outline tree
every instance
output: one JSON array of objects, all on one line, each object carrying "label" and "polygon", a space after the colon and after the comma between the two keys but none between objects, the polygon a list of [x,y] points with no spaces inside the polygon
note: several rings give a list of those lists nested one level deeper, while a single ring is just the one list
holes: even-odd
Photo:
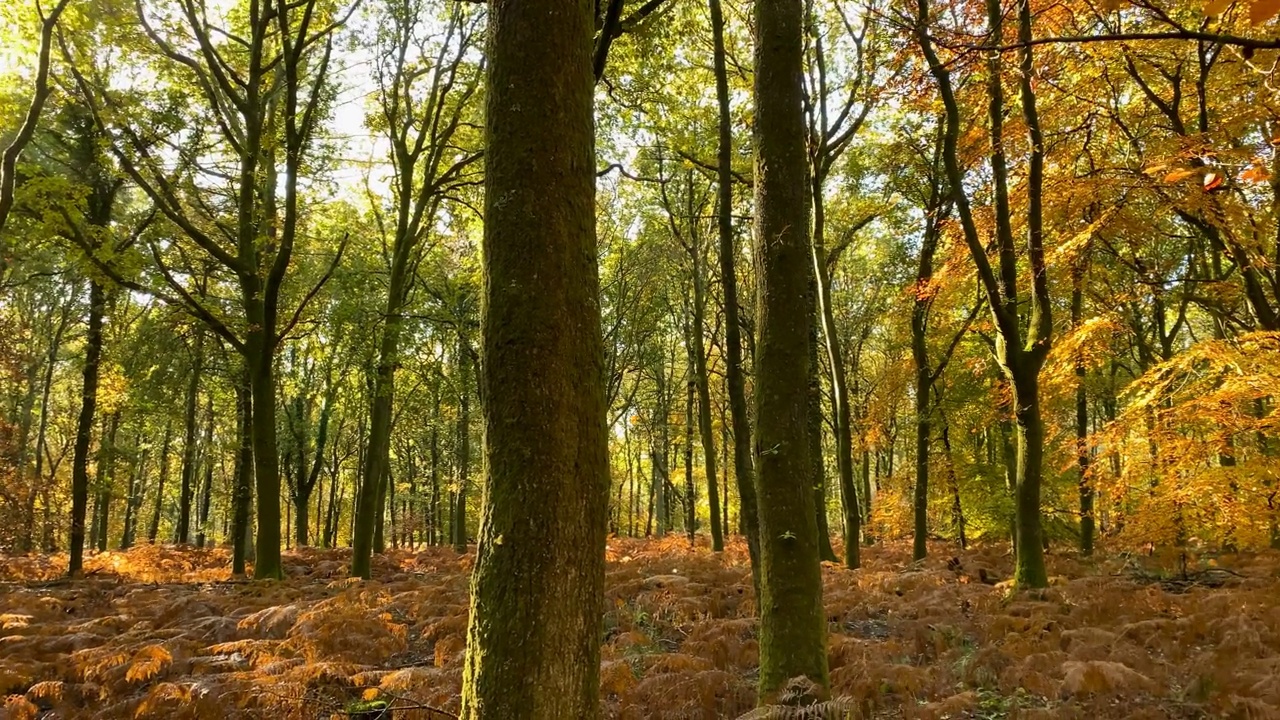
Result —
[{"label": "tree", "polygon": [[605,393],[595,237],[592,39],[594,3],[587,0],[492,0],[490,11],[486,128],[482,398],[488,480],[484,497],[468,630],[461,716],[465,718],[598,718],[600,616],[602,611],[608,482]]},{"label": "tree", "polygon": [[829,684],[826,648],[826,630],[810,464],[807,416],[810,251],[808,175],[803,108],[802,62],[803,6],[801,0],[759,0],[755,6],[756,31],[754,100],[755,108],[757,311],[759,334],[756,356],[756,482],[760,522],[761,593],[760,600],[760,694],[763,702],[772,703],[790,679],[804,676],[824,694]]},{"label": "tree", "polygon": [[[175,178],[157,147],[167,140],[159,127],[139,127],[141,120],[120,105],[92,61],[89,49],[64,47],[78,87],[98,126],[111,137],[110,149],[124,171],[154,205],[156,213],[182,234],[209,263],[231,277],[239,292],[241,328],[228,321],[219,310],[200,300],[186,281],[190,270],[175,271],[157,239],[148,243],[160,281],[147,286],[116,272],[111,277],[117,284],[154,295],[198,318],[239,352],[247,362],[252,396],[254,458],[258,500],[257,577],[282,577],[279,455],[277,447],[275,367],[278,347],[340,260],[342,244],[334,254],[333,266],[300,301],[292,317],[282,320],[282,291],[292,263],[294,248],[312,213],[301,212],[299,190],[303,175],[309,173],[319,124],[326,111],[334,31],[346,21],[318,0],[263,2],[251,0],[245,18],[210,16],[197,0],[183,0],[172,28],[161,11],[138,3],[138,21],[155,54],[156,66],[174,74],[191,103],[203,103],[206,116],[178,119],[194,143],[208,130],[220,138],[222,159],[233,171],[201,166],[192,159],[198,148],[184,148],[187,162]],[[111,267],[99,257],[94,263],[109,273]]]},{"label": "tree", "polygon": [[[45,104],[51,93],[49,82],[54,33],[60,16],[71,0],[59,0],[46,16],[37,2],[37,10],[40,14],[40,28],[36,72],[32,85],[30,103],[20,126],[0,156],[0,232],[2,234],[14,204],[14,196],[17,179],[17,162],[23,151],[34,137]],[[0,258],[0,278],[5,274],[8,262],[7,253],[1,253]]]},{"label": "tree", "polygon": [[379,228],[391,236],[387,293],[369,427],[369,449],[365,458],[357,510],[351,575],[368,578],[389,459],[395,375],[404,320],[403,315],[427,239],[431,236],[449,194],[477,181],[472,170],[481,153],[468,148],[467,125],[482,74],[473,57],[482,14],[465,8],[462,3],[451,4],[439,35],[430,31],[436,19],[430,18],[425,4],[416,0],[400,0],[388,9],[386,21],[378,31],[376,75],[380,107],[373,124],[389,139],[393,172],[394,224],[388,229],[375,205]]},{"label": "tree", "polygon": [[[1007,110],[1004,101],[1004,64],[1002,52],[990,51],[987,69],[988,130],[998,264],[993,269],[973,212],[960,158],[961,114],[949,68],[939,58],[930,29],[931,12],[928,0],[918,0],[915,34],[935,81],[946,113],[943,152],[946,180],[997,331],[996,358],[1012,389],[1017,443],[1015,466],[1015,543],[1017,559],[1015,577],[1018,586],[1045,587],[1049,583],[1044,563],[1040,500],[1044,461],[1044,426],[1040,397],[1040,373],[1051,346],[1052,314],[1045,258],[1043,204],[1044,146],[1033,83],[1032,13],[1026,0],[1018,2],[1019,88],[1023,123],[1028,136],[1025,214],[1028,265],[1031,277],[1030,312],[1024,323],[1018,286],[1019,271],[1008,182],[1008,156],[1003,128]],[[1000,0],[987,0],[989,44],[994,49],[1004,41],[1004,10]]]}]

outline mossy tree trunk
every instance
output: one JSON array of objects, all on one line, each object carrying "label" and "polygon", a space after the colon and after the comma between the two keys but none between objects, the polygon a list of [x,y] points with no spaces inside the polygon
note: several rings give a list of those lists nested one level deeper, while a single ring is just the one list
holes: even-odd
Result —
[{"label": "mossy tree trunk", "polygon": [[813,270],[808,233],[810,203],[803,98],[802,65],[803,5],[801,0],[756,0],[755,9],[756,28],[754,98],[755,105],[756,191],[755,259],[757,264],[756,433],[755,446],[761,546],[760,647],[759,693],[763,702],[774,702],[789,679],[803,676],[825,690],[829,684],[826,648],[826,621],[823,606],[808,428],[808,342],[810,319],[809,277]]},{"label": "mossy tree trunk", "polygon": [[595,231],[592,41],[594,3],[589,0],[491,0],[489,17],[485,227],[482,392],[488,481],[483,499],[460,713],[463,720],[599,718],[598,699],[605,540],[609,488],[603,351]]}]

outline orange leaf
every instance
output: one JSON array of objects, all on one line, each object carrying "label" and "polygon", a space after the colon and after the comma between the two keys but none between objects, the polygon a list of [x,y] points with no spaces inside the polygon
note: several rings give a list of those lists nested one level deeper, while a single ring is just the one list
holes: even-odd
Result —
[{"label": "orange leaf", "polygon": [[1280,13],[1280,0],[1253,0],[1250,9],[1250,22],[1256,25],[1268,20]]},{"label": "orange leaf", "polygon": [[1270,175],[1264,166],[1254,165],[1241,173],[1241,179],[1246,182],[1255,183],[1262,183],[1266,182],[1270,179]]},{"label": "orange leaf", "polygon": [[1164,182],[1169,183],[1175,183],[1192,176],[1196,174],[1196,170],[1190,170],[1184,169],[1182,170],[1176,170],[1167,174],[1164,178]]},{"label": "orange leaf", "polygon": [[1209,0],[1204,8],[1204,15],[1214,17],[1224,14],[1236,0]]}]

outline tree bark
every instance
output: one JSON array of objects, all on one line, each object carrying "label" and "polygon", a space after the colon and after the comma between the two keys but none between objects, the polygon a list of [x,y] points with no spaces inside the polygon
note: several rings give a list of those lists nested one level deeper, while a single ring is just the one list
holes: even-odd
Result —
[{"label": "tree bark", "polygon": [[88,462],[96,411],[99,376],[103,342],[102,332],[106,301],[106,292],[102,283],[91,279],[89,288],[90,300],[86,337],[80,412],[77,423],[77,431],[73,454],[72,477],[72,504],[69,554],[69,575],[76,576],[82,572],[85,537],[85,525],[89,491]]},{"label": "tree bark", "polygon": [[[838,558],[831,544],[827,512],[826,471],[822,434],[823,414],[818,345],[818,303],[816,274],[811,272],[808,285],[809,290],[810,326],[808,340],[808,408],[807,417],[812,468],[812,480],[818,536],[819,557],[823,561],[837,562]],[[858,553],[855,545],[854,554]]]},{"label": "tree bark", "polygon": [[204,333],[197,329],[195,340],[185,402],[185,424],[178,520],[175,535],[175,542],[180,545],[187,545],[191,539],[190,530],[194,487],[198,470],[198,445],[197,441],[199,393],[203,370],[204,354]]},{"label": "tree bark", "polygon": [[453,529],[453,545],[456,552],[462,553],[467,551],[466,503],[469,481],[469,473],[471,452],[470,445],[470,357],[464,337],[459,333],[458,341],[457,360],[459,379],[459,414],[457,424],[457,452],[456,461],[458,466],[459,482],[454,506]]},{"label": "tree bark", "polygon": [[803,101],[803,8],[801,0],[757,0],[756,5],[755,85],[756,209],[755,255],[757,264],[756,449],[761,549],[760,646],[759,690],[762,702],[774,703],[790,679],[804,676],[824,694],[830,689],[826,648],[826,627],[811,480],[811,461],[806,418],[808,377],[807,346],[810,320],[808,278],[812,271],[812,257],[808,234],[810,201]]},{"label": "tree bark", "polygon": [[594,3],[589,0],[491,0],[489,19],[483,329],[482,403],[489,484],[485,493],[473,588],[460,716],[463,720],[599,718],[600,618],[603,610],[604,556],[609,480],[602,338],[595,233],[592,44]]},{"label": "tree bark", "polygon": [[739,516],[740,530],[746,537],[751,562],[753,581],[759,598],[760,574],[759,521],[755,491],[751,432],[745,388],[736,265],[736,245],[734,238],[732,215],[733,203],[732,168],[733,147],[732,124],[724,34],[725,26],[721,0],[708,0],[713,38],[713,64],[716,86],[718,114],[717,156],[718,160],[717,201],[718,255],[720,266],[725,321],[726,381],[733,435],[735,484],[739,495]]},{"label": "tree bark", "polygon": [[707,357],[704,339],[706,328],[706,282],[701,237],[697,230],[697,218],[691,218],[691,234],[694,295],[693,309],[692,346],[691,352],[693,360],[698,404],[698,425],[708,489],[709,513],[713,552],[720,552],[725,547],[720,522],[720,494],[717,485],[717,455],[712,424]]},{"label": "tree bark", "polygon": [[159,526],[163,508],[164,487],[170,466],[170,454],[172,439],[172,423],[167,418],[162,442],[160,463],[156,489],[156,496],[151,519],[148,529],[147,539],[150,544],[154,544],[158,541]]},{"label": "tree bark", "polygon": [[242,369],[240,381],[235,384],[237,419],[237,451],[235,465],[234,509],[232,527],[233,557],[233,575],[242,576],[246,574],[246,564],[251,554],[251,508],[254,480],[252,399],[247,364]]},{"label": "tree bark", "polygon": [[196,546],[201,548],[205,547],[207,538],[209,517],[212,505],[212,497],[215,451],[214,453],[213,436],[214,415],[212,393],[206,397],[205,428],[203,443],[204,482],[199,495],[200,500],[197,515]]}]

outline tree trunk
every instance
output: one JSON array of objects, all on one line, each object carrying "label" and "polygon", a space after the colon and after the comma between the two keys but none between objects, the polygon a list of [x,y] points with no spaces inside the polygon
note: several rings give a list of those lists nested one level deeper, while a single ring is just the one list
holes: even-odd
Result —
[{"label": "tree trunk", "polygon": [[246,574],[246,564],[251,552],[250,534],[251,530],[251,508],[254,483],[252,398],[247,366],[242,369],[240,381],[235,384],[237,419],[237,451],[235,465],[234,509],[232,527],[233,557],[233,575],[242,576]]},{"label": "tree trunk", "polygon": [[167,418],[162,443],[161,456],[156,491],[156,496],[151,520],[148,529],[148,542],[154,545],[158,539],[160,521],[162,513],[165,481],[170,467],[170,454],[172,439],[172,423]]},{"label": "tree trunk", "polygon": [[821,572],[819,560],[807,421],[808,374],[807,347],[810,319],[808,277],[813,271],[808,231],[810,202],[803,108],[803,3],[799,0],[758,0],[755,4],[756,31],[754,97],[755,104],[756,190],[755,258],[757,263],[756,448],[761,549],[760,644],[759,690],[762,702],[774,703],[790,679],[805,676],[825,694],[829,687]]},{"label": "tree trunk", "polygon": [[952,451],[949,432],[949,426],[944,417],[942,423],[941,436],[946,460],[948,484],[952,497],[952,510],[953,524],[956,530],[958,542],[961,550],[967,549],[966,525],[962,505],[959,485],[952,456]]},{"label": "tree trunk", "polygon": [[108,544],[110,513],[112,502],[115,496],[115,470],[118,451],[116,442],[120,418],[120,410],[115,410],[108,419],[105,437],[100,441],[99,454],[98,493],[98,508],[100,515],[98,521],[99,531],[96,544],[98,551],[105,552]]},{"label": "tree trunk", "polygon": [[204,463],[204,477],[202,489],[199,495],[200,499],[197,516],[196,547],[205,547],[208,533],[209,517],[212,505],[213,476],[214,472],[215,456],[213,441],[213,435],[214,415],[212,393],[206,399],[206,424],[203,443]]},{"label": "tree trunk", "polygon": [[[63,306],[59,322],[50,341],[41,385],[40,415],[34,449],[35,453],[34,468],[25,505],[25,518],[28,526],[23,530],[21,549],[29,552],[35,548],[35,536],[36,518],[35,509],[38,492],[44,482],[43,475],[44,448],[46,444],[49,415],[49,404],[58,352],[62,347],[62,340],[70,320],[73,303],[67,301]],[[19,467],[25,469],[25,462],[19,463]],[[25,452],[25,441],[21,449]]]},{"label": "tree trunk", "polygon": [[807,416],[810,452],[812,460],[812,480],[818,536],[819,558],[824,561],[837,562],[838,558],[831,544],[827,513],[826,468],[822,442],[823,411],[819,361],[817,322],[818,309],[817,284],[816,274],[810,272],[809,289],[810,325],[807,345],[808,353],[808,409]]},{"label": "tree trunk", "polygon": [[831,301],[831,281],[828,273],[823,221],[824,207],[821,194],[821,183],[814,179],[811,190],[816,219],[812,247],[812,269],[809,274],[815,276],[814,289],[822,320],[824,340],[830,366],[834,410],[836,454],[844,515],[845,565],[854,570],[860,566],[860,551],[861,521],[859,495],[854,482],[854,469],[852,457],[852,425],[846,371]]},{"label": "tree trunk", "polygon": [[98,385],[103,342],[102,332],[106,301],[106,292],[102,283],[95,280],[90,280],[90,300],[87,331],[85,341],[85,357],[80,411],[77,423],[77,431],[73,454],[72,477],[72,508],[69,553],[69,575],[76,576],[82,572],[85,537],[85,524],[89,493],[88,462],[96,411]]},{"label": "tree trunk", "polygon": [[695,393],[695,384],[691,377],[686,384],[686,394],[683,453],[685,480],[685,527],[689,542],[693,544],[697,527],[696,491],[693,475],[693,424]]},{"label": "tree trunk", "polygon": [[187,545],[191,540],[190,529],[194,487],[198,470],[198,446],[197,441],[198,415],[197,410],[204,359],[203,355],[204,333],[197,329],[185,402],[185,425],[178,521],[175,533],[175,542],[180,545]]},{"label": "tree trunk", "polygon": [[457,459],[459,478],[459,484],[454,508],[453,529],[454,534],[453,543],[455,551],[461,553],[467,551],[466,501],[469,482],[470,452],[470,357],[465,340],[460,334],[458,339],[459,407],[459,414],[457,424]]},{"label": "tree trunk", "polygon": [[736,485],[739,495],[739,520],[741,533],[746,536],[752,568],[753,581],[759,598],[760,576],[759,522],[755,490],[751,433],[745,389],[736,270],[736,252],[732,222],[733,193],[732,178],[733,137],[724,33],[725,27],[721,0],[709,0],[713,42],[713,62],[716,86],[718,114],[718,190],[717,212],[718,248],[725,318],[726,381],[734,443],[734,469]]},{"label": "tree trunk", "polygon": [[595,238],[592,39],[594,3],[590,0],[492,0],[490,7],[485,172],[483,408],[488,473],[475,571],[460,714],[462,718],[599,719],[600,618],[603,611],[604,557],[609,479],[603,361]]},{"label": "tree trunk", "polygon": [[1015,423],[1017,443],[1016,467],[1016,543],[1015,584],[1020,587],[1047,588],[1048,580],[1044,558],[1044,540],[1040,514],[1040,496],[1043,461],[1043,423],[1041,415],[1038,379],[1035,374],[1028,373],[1014,381],[1015,395]]},{"label": "tree trunk", "polygon": [[[691,232],[693,249],[694,311],[692,334],[692,353],[698,403],[698,423],[708,490],[709,515],[713,552],[723,551],[724,543],[720,521],[720,496],[717,484],[717,455],[712,424],[707,357],[703,334],[706,327],[706,296],[702,246],[699,232]],[[696,218],[691,218],[691,227],[697,227]]]},{"label": "tree trunk", "polygon": [[249,365],[252,405],[254,478],[256,482],[257,524],[254,577],[260,579],[283,579],[281,558],[281,483],[277,448],[274,307],[269,310],[259,301],[250,295],[245,301],[251,326],[245,345],[245,358]]},{"label": "tree trunk", "polygon": [[[1089,471],[1091,459],[1088,446],[1088,410],[1087,393],[1085,385],[1086,369],[1082,361],[1077,361],[1075,368],[1076,379],[1075,398],[1075,433],[1077,458],[1080,518],[1080,547],[1082,556],[1089,556],[1093,553],[1095,525],[1094,518],[1094,494]],[[1079,329],[1083,321],[1083,273],[1078,269],[1073,275],[1073,290],[1071,302],[1072,328]]]},{"label": "tree trunk", "polygon": [[660,538],[665,537],[669,526],[667,487],[668,483],[668,465],[667,456],[669,447],[668,426],[668,397],[665,386],[666,364],[665,356],[657,364],[655,376],[655,391],[657,407],[654,413],[654,420],[657,426],[654,444],[650,451],[651,471],[651,489],[654,505],[653,514],[656,518],[656,536]]},{"label": "tree trunk", "polygon": [[352,576],[369,579],[371,569],[371,558],[374,551],[383,481],[389,459],[390,439],[394,394],[394,376],[398,361],[399,343],[403,320],[401,312],[408,283],[408,261],[399,262],[399,258],[409,250],[397,245],[390,272],[390,283],[375,378],[369,425],[368,444],[362,465],[360,489],[356,499],[356,513],[353,542]]}]

